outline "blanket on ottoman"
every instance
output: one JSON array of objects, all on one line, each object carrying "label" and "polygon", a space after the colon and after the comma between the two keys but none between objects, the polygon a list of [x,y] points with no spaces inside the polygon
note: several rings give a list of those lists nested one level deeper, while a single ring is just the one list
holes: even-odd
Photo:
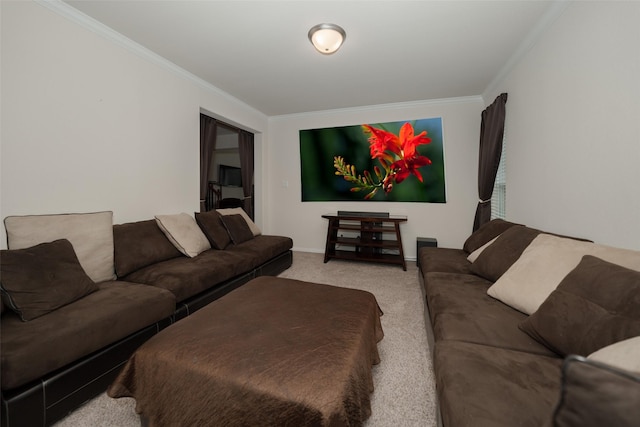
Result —
[{"label": "blanket on ottoman", "polygon": [[373,295],[364,291],[265,276],[253,280],[186,318],[165,329],[148,341],[134,353],[108,391],[110,397],[132,397],[136,399],[136,410],[150,426],[209,425],[240,426],[279,425],[302,426],[357,426],[370,416],[370,394],[373,390],[371,366],[380,362],[376,343],[384,337],[380,321],[381,312]]}]

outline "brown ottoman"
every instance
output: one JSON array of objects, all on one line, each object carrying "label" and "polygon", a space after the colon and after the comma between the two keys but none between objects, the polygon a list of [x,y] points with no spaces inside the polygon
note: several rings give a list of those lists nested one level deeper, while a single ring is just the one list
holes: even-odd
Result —
[{"label": "brown ottoman", "polygon": [[373,390],[371,366],[380,362],[376,344],[384,337],[380,321],[381,312],[373,294],[363,291],[272,277],[259,277],[157,334],[134,353],[108,391],[110,397],[132,397],[136,399],[136,410],[150,426],[352,426],[361,425],[370,415],[370,394]]}]

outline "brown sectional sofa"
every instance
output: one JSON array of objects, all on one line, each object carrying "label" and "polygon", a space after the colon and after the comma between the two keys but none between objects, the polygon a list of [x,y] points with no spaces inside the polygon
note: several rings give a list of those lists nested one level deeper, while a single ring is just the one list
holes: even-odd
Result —
[{"label": "brown sectional sofa", "polygon": [[[519,262],[518,267],[529,260],[541,231],[502,220],[494,220],[478,230],[466,241],[463,249],[425,247],[420,249],[420,276],[426,303],[425,317],[432,353],[439,407],[439,424],[446,427],[521,426],[575,426],[596,425],[583,420],[609,420],[608,425],[632,426],[640,420],[640,370],[632,372],[583,358],[590,354],[566,358],[564,353],[532,333],[532,324],[537,326],[551,341],[566,331],[563,325],[580,318],[580,310],[569,304],[561,306],[571,314],[558,316],[557,327],[540,323],[556,321],[542,318],[541,313],[551,316],[550,301],[556,299],[570,286],[582,286],[579,280],[569,283],[577,273],[568,274],[537,311],[530,315],[515,309],[500,300],[488,295],[489,288]],[[587,333],[580,337],[590,350],[640,335],[640,272],[613,265],[611,277],[621,271],[630,294],[622,291],[611,299],[616,306],[609,311],[625,313],[626,319],[613,322],[603,314],[602,324],[616,325],[606,331]],[[562,375],[565,371],[575,377],[594,368],[616,385],[611,390],[587,390],[567,386],[577,379]],[[622,254],[634,265],[640,265],[640,252]],[[583,257],[576,271],[585,263],[602,263],[598,258]],[[570,363],[590,364],[590,368],[568,369]],[[567,390],[580,397],[575,404],[565,396]],[[640,362],[640,347],[636,343],[635,355]],[[583,241],[573,240],[577,246],[592,244]],[[467,259],[471,253],[478,256],[473,263]],[[618,408],[603,402],[618,401]],[[580,327],[575,327],[576,337],[582,333]],[[602,270],[593,267],[589,274]],[[577,383],[584,384],[584,378],[578,378]],[[591,408],[596,414],[585,415]],[[605,397],[608,391],[616,398]]]},{"label": "brown sectional sofa", "polygon": [[29,321],[22,321],[18,315],[8,308],[5,295],[1,321],[2,393],[1,423],[2,427],[50,425],[87,400],[104,391],[136,348],[160,330],[256,277],[263,275],[277,275],[292,264],[292,241],[289,237],[260,235],[238,244],[231,243],[223,249],[208,249],[194,257],[184,256],[169,240],[153,220],[113,225],[113,261],[118,280],[107,280],[97,283],[97,290],[77,300]]},{"label": "brown sectional sofa", "polygon": [[119,278],[125,281],[144,284],[169,291],[176,297],[177,307],[174,316],[178,320],[255,277],[265,275],[276,275],[288,268],[292,261],[291,250],[293,243],[289,237],[258,234],[248,241],[236,245],[232,244],[222,250],[210,249],[192,258],[182,255],[165,236],[153,220],[148,220],[114,226],[115,269]]}]

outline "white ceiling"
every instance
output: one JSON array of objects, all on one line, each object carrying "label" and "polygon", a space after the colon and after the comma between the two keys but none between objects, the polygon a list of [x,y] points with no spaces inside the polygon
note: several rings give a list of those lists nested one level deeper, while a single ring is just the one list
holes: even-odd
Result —
[{"label": "white ceiling", "polygon": [[[142,1],[66,0],[68,4],[236,98],[269,116],[372,105],[481,95],[551,9],[554,2],[542,0],[404,1],[398,0],[376,1],[269,1],[226,1],[146,0]],[[347,34],[345,43],[337,53],[328,56],[317,53],[307,38],[308,29],[323,21],[343,26]]]}]

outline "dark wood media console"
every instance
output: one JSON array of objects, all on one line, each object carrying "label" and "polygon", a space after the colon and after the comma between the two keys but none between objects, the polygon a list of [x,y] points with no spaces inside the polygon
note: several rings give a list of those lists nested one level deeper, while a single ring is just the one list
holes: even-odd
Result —
[{"label": "dark wood media console", "polygon": [[[404,257],[400,229],[400,223],[407,222],[407,216],[391,215],[386,217],[373,215],[369,216],[365,213],[353,214],[321,215],[328,220],[328,226],[324,259],[325,263],[332,259],[340,259],[395,264],[401,265],[406,272],[406,263]],[[339,232],[360,233],[358,237],[345,237]],[[343,247],[354,248],[351,250],[337,249],[337,247]]]}]

